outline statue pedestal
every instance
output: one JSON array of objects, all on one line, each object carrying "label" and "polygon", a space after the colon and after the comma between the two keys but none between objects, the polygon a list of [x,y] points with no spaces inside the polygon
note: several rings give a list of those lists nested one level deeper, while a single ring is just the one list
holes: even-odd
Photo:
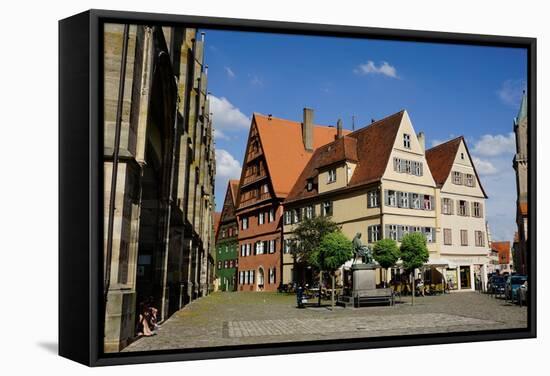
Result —
[{"label": "statue pedestal", "polygon": [[356,264],[351,265],[352,279],[352,285],[351,294],[347,296],[338,296],[338,303],[346,307],[359,307],[371,304],[380,304],[380,303],[393,305],[393,294],[391,288],[376,288],[376,270],[381,267],[376,264]]}]

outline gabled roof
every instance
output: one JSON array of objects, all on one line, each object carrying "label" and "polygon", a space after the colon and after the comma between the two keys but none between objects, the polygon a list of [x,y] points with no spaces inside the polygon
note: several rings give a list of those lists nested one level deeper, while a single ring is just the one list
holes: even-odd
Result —
[{"label": "gabled roof", "polygon": [[[371,183],[380,180],[384,173],[391,154],[396,136],[405,112],[403,110],[371,124],[317,149],[297,180],[285,202],[295,201],[317,195],[316,179],[319,169],[332,163],[347,160],[358,162],[347,188]],[[307,179],[314,179],[314,190],[307,191]]]},{"label": "gabled roof", "polygon": [[[287,196],[298,177],[313,154],[305,149],[302,136],[302,123],[254,113],[252,122],[256,124],[262,148],[265,156],[267,167],[276,196],[283,198]],[[336,128],[326,126],[314,125],[313,130],[313,144],[314,150],[319,147],[328,143],[334,140],[337,132]],[[344,135],[350,132],[344,130]]]},{"label": "gabled roof", "polygon": [[429,167],[435,182],[440,187],[444,185],[451,171],[458,149],[464,137],[460,136],[427,150],[425,154]]},{"label": "gabled roof", "polygon": [[443,187],[449,176],[460,145],[463,141],[468,157],[472,164],[473,169],[480,188],[486,199],[488,197],[479,178],[475,164],[471,156],[463,135],[445,142],[430,149],[426,150],[425,154],[427,162],[433,177],[438,187]]},{"label": "gabled roof", "polygon": [[239,188],[239,180],[237,179],[233,180],[229,180],[229,186],[232,197],[234,207],[235,206],[237,205],[237,201]]}]

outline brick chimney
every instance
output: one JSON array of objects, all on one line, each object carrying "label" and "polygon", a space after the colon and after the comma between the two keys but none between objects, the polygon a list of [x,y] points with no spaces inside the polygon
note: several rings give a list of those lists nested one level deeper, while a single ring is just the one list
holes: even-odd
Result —
[{"label": "brick chimney", "polygon": [[303,112],[302,134],[304,146],[306,151],[313,152],[313,121],[314,113],[313,109],[308,108],[303,108]]},{"label": "brick chimney", "polygon": [[425,136],[424,132],[420,132],[417,134],[417,138],[421,147],[423,152],[425,152]]},{"label": "brick chimney", "polygon": [[337,139],[342,138],[343,134],[343,124],[341,119],[338,119],[337,124],[337,133],[336,137]]}]

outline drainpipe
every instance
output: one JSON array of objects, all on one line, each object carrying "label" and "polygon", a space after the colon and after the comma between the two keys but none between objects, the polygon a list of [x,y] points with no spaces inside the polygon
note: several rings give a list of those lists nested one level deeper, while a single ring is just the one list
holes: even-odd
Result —
[{"label": "drainpipe", "polygon": [[107,298],[110,285],[111,263],[112,257],[114,217],[116,193],[116,186],[118,171],[118,166],[121,130],[122,115],[124,92],[128,48],[129,30],[129,24],[124,25],[121,64],[119,80],[115,133],[113,156],[113,162],[108,218],[107,241],[105,273],[104,278],[104,315],[106,314],[107,308]]}]

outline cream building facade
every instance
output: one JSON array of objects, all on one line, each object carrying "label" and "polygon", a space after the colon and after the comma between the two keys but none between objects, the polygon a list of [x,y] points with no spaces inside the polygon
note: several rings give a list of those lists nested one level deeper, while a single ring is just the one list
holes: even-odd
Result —
[{"label": "cream building facade", "polygon": [[[402,111],[342,137],[316,150],[285,202],[284,231],[283,283],[291,283],[297,266],[292,255],[293,231],[302,218],[314,215],[325,215],[341,226],[343,232],[350,240],[359,232],[364,243],[372,244],[386,236],[399,242],[407,232],[423,232],[426,236],[431,259],[439,258],[439,194],[425,157],[423,135],[417,135],[407,112]],[[392,273],[386,273],[389,279]]]},{"label": "cream building facade", "polygon": [[458,290],[473,290],[477,288],[485,289],[487,281],[488,267],[491,263],[490,250],[488,239],[485,203],[487,196],[480,181],[465,141],[463,137],[459,137],[429,149],[426,153],[428,161],[437,184],[440,198],[440,234],[438,242],[441,260],[447,265],[445,277],[448,283]]}]

